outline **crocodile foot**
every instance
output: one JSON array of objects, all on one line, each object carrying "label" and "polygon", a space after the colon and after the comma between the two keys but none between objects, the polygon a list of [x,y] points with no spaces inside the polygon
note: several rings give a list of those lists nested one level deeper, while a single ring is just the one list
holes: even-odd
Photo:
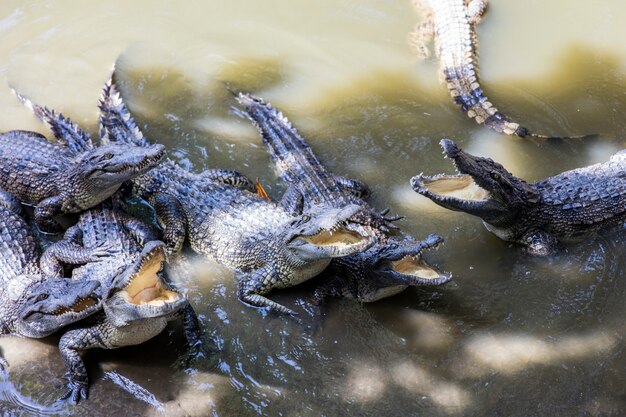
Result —
[{"label": "crocodile foot", "polygon": [[59,401],[70,400],[72,404],[76,405],[81,398],[86,400],[88,397],[88,382],[85,380],[75,379],[68,375],[68,379],[67,390],[64,395],[60,397]]}]

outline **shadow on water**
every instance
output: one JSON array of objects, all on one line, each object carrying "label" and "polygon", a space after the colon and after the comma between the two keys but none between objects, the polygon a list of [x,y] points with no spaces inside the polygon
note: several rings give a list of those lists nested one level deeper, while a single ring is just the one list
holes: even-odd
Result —
[{"label": "shadow on water", "polygon": [[[269,159],[250,123],[231,114],[232,99],[223,83],[262,95],[286,113],[331,171],[363,179],[373,186],[373,205],[407,216],[400,224],[407,234],[441,233],[448,243],[435,257],[441,267],[454,273],[453,283],[435,290],[413,289],[373,305],[333,300],[323,307],[321,317],[302,315],[305,325],[243,306],[237,299],[232,272],[200,259],[180,276],[216,354],[185,369],[179,361],[185,350],[179,323],[171,326],[161,335],[144,345],[110,351],[89,351],[85,356],[92,382],[90,399],[70,411],[79,415],[302,415],[391,415],[432,416],[621,414],[626,408],[622,379],[626,360],[622,338],[626,285],[619,274],[624,270],[624,239],[615,233],[566,245],[562,254],[550,259],[529,258],[517,246],[496,239],[475,218],[442,210],[414,195],[407,182],[416,172],[451,172],[452,166],[442,158],[437,141],[447,135],[471,152],[489,154],[519,175],[532,180],[604,159],[623,144],[623,72],[611,56],[573,47],[554,63],[555,71],[544,79],[494,83],[484,80],[487,93],[504,112],[541,132],[575,134],[601,131],[606,137],[586,142],[527,141],[495,135],[466,120],[441,87],[428,80],[417,80],[409,73],[373,73],[298,106],[283,107],[273,96],[289,83],[280,59],[234,59],[217,70],[218,79],[200,84],[175,68],[132,66],[120,58],[116,82],[147,138],[167,145],[170,156],[191,169],[217,167],[238,169],[251,177],[259,176],[274,199],[285,188],[277,184]],[[62,391],[64,367],[54,345],[10,338],[0,341],[10,362],[26,346],[32,347],[29,359],[14,363],[2,392],[14,401],[46,409]],[[166,412],[135,398],[110,380],[111,371],[143,387]],[[307,297],[311,284],[270,296],[292,305]],[[68,412],[66,406],[50,409],[52,414]]]}]

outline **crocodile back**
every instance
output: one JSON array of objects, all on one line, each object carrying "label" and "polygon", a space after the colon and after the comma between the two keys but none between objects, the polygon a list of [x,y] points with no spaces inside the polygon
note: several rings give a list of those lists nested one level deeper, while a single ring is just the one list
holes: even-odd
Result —
[{"label": "crocodile back", "polygon": [[[182,203],[188,229],[188,240],[193,250],[199,253],[211,256],[227,266],[244,270],[258,267],[259,261],[258,253],[278,241],[276,237],[293,218],[275,204],[267,201],[256,194],[240,188],[210,180],[185,170],[171,161],[167,161],[146,174],[134,180],[135,191],[144,198],[149,199],[156,194],[163,193],[172,196]],[[279,249],[277,244],[273,254],[278,257]]]},{"label": "crocodile back", "polygon": [[15,279],[18,277],[33,276],[39,274],[38,262],[40,253],[39,247],[26,221],[22,218],[20,214],[0,203],[0,280],[4,289],[8,288],[13,288],[17,285],[24,289],[33,279]]},{"label": "crocodile back", "polygon": [[618,224],[626,219],[626,158],[613,157],[610,161],[564,172],[560,174],[535,183],[534,186],[540,191],[544,208],[553,211],[556,225],[563,223],[572,229],[571,233],[575,234],[579,228],[587,230],[608,225]]},{"label": "crocodile back", "polygon": [[71,156],[70,152],[66,147],[52,143],[39,133],[24,131],[12,131],[0,134],[0,188],[7,190],[20,199],[34,204],[51,195],[58,193],[57,186],[52,178],[59,172],[64,171]]},{"label": "crocodile back", "polygon": [[141,250],[138,244],[123,225],[123,220],[120,216],[117,210],[103,206],[87,211],[80,216],[79,226],[83,234],[83,246],[87,248],[95,248],[103,245],[110,246],[110,253],[117,253],[130,254]]},{"label": "crocodile back", "polygon": [[107,248],[108,256],[98,261],[90,262],[73,270],[72,277],[79,278],[96,279],[106,285],[109,279],[120,268],[126,267],[137,259],[141,252],[142,248],[125,227],[118,211],[102,205],[97,208],[89,210],[80,215],[78,226],[82,232],[82,245],[88,249],[103,247]]}]

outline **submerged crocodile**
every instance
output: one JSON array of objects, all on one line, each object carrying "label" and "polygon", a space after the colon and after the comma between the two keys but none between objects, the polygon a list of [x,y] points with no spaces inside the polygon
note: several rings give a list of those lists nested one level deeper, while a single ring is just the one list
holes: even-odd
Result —
[{"label": "submerged crocodile", "polygon": [[[358,206],[352,205],[339,209],[323,207],[299,216],[293,216],[279,206],[266,200],[249,189],[253,184],[241,174],[232,171],[210,170],[197,174],[189,172],[171,161],[167,161],[143,175],[137,177],[132,181],[134,192],[153,204],[159,221],[164,229],[164,240],[172,250],[179,250],[186,239],[195,253],[207,255],[236,271],[239,299],[247,304],[290,314],[295,312],[265,297],[272,289],[293,286],[315,276],[329,265],[331,258],[344,256],[367,249],[373,242],[362,227],[346,227],[346,221],[357,212]],[[140,132],[113,84],[109,83],[104,89],[101,101],[101,136],[117,142],[125,142],[145,146],[149,143]]]},{"label": "submerged crocodile", "polygon": [[471,155],[463,151],[452,140],[444,139],[440,142],[445,155],[452,160],[459,174],[428,176],[421,174],[412,178],[411,182],[413,189],[439,205],[452,210],[465,212],[480,217],[488,230],[505,240],[523,244],[528,252],[535,255],[552,255],[558,250],[558,239],[576,236],[621,224],[626,220],[626,149],[612,156],[608,162],[568,171],[534,183],[529,183],[514,176],[499,164],[490,159]]},{"label": "submerged crocodile", "polygon": [[96,205],[112,195],[122,183],[154,167],[164,155],[164,147],[160,145],[142,147],[121,143],[110,144],[94,147],[88,135],[68,118],[35,104],[18,94],[18,98],[24,103],[42,120],[50,127],[57,141],[55,144],[39,133],[24,131],[12,131],[0,134],[0,188],[10,192],[23,202],[35,206],[35,219],[38,226],[44,231],[54,233],[61,231],[60,226],[53,217],[65,213],[78,213]]},{"label": "submerged crocodile", "polygon": [[410,285],[433,285],[442,284],[450,280],[452,276],[443,273],[423,260],[422,253],[426,249],[438,247],[443,241],[442,237],[431,235],[422,243],[407,237],[403,239],[389,236],[392,221],[399,218],[386,217],[372,208],[363,198],[370,193],[366,185],[358,181],[335,176],[327,171],[308,145],[285,116],[263,100],[248,94],[240,93],[237,97],[247,116],[257,128],[276,165],[280,176],[290,187],[283,199],[283,204],[297,213],[313,209],[322,203],[339,208],[343,205],[357,205],[361,209],[351,220],[364,224],[376,238],[376,243],[366,251],[333,260],[327,270],[332,276],[315,291],[314,300],[319,303],[328,295],[355,298],[363,302],[370,302],[399,293]]},{"label": "submerged crocodile", "polygon": [[[72,272],[72,279],[78,282],[96,278],[103,286],[103,311],[74,326],[61,337],[59,347],[68,371],[68,390],[63,399],[70,398],[75,404],[81,398],[87,398],[88,376],[78,351],[94,348],[111,349],[143,343],[162,332],[168,321],[182,315],[187,341],[192,349],[199,349],[200,335],[197,318],[186,297],[171,289],[161,276],[166,261],[165,244],[156,239],[156,233],[142,222],[117,209],[101,206],[82,213],[78,223],[67,230],[64,239],[51,245],[43,254],[40,264],[48,276],[56,276],[67,266],[75,266]],[[80,253],[89,252],[98,248],[106,248],[107,254],[96,261],[85,262]]]},{"label": "submerged crocodile", "polygon": [[[44,337],[68,325],[95,313],[100,307],[100,301],[96,292],[101,283],[90,279],[77,282],[66,279],[46,279],[39,267],[40,248],[23,216],[20,203],[12,196],[4,191],[0,192],[0,334],[11,334],[34,338]],[[7,362],[0,358],[0,367],[5,366]]]},{"label": "submerged crocodile", "polygon": [[496,109],[484,94],[479,84],[478,74],[476,26],[480,21],[488,5],[488,0],[413,0],[415,7],[425,15],[425,20],[416,27],[410,38],[414,50],[422,57],[427,57],[429,53],[426,43],[435,37],[435,48],[446,85],[453,99],[470,118],[483,125],[500,133],[522,137],[528,136],[542,138],[546,136],[536,134],[521,126]]}]

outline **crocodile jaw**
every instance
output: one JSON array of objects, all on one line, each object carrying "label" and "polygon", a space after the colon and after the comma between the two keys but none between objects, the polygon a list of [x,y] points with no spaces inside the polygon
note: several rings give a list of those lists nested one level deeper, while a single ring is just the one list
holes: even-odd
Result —
[{"label": "crocodile jaw", "polygon": [[314,259],[338,257],[346,256],[363,251],[370,247],[374,242],[374,238],[366,233],[365,230],[360,231],[358,227],[350,226],[350,228],[343,224],[339,224],[330,229],[321,229],[316,233],[309,235],[298,235],[288,243],[289,247],[298,253],[301,258]]},{"label": "crocodile jaw", "polygon": [[437,250],[443,245],[443,239],[435,235],[431,235],[416,246],[400,252],[401,257],[397,259],[389,259],[385,261],[384,271],[387,275],[404,282],[410,283],[413,285],[440,285],[452,280],[451,274],[440,271],[437,267],[430,264],[423,259],[423,252],[430,249]]},{"label": "crocodile jaw", "polygon": [[166,288],[158,274],[163,270],[166,259],[165,253],[162,247],[159,247],[150,252],[142,259],[137,272],[131,275],[129,283],[121,290],[119,295],[122,296],[127,303],[140,306],[147,305],[156,306],[160,306],[177,301],[181,296],[177,293]]}]

